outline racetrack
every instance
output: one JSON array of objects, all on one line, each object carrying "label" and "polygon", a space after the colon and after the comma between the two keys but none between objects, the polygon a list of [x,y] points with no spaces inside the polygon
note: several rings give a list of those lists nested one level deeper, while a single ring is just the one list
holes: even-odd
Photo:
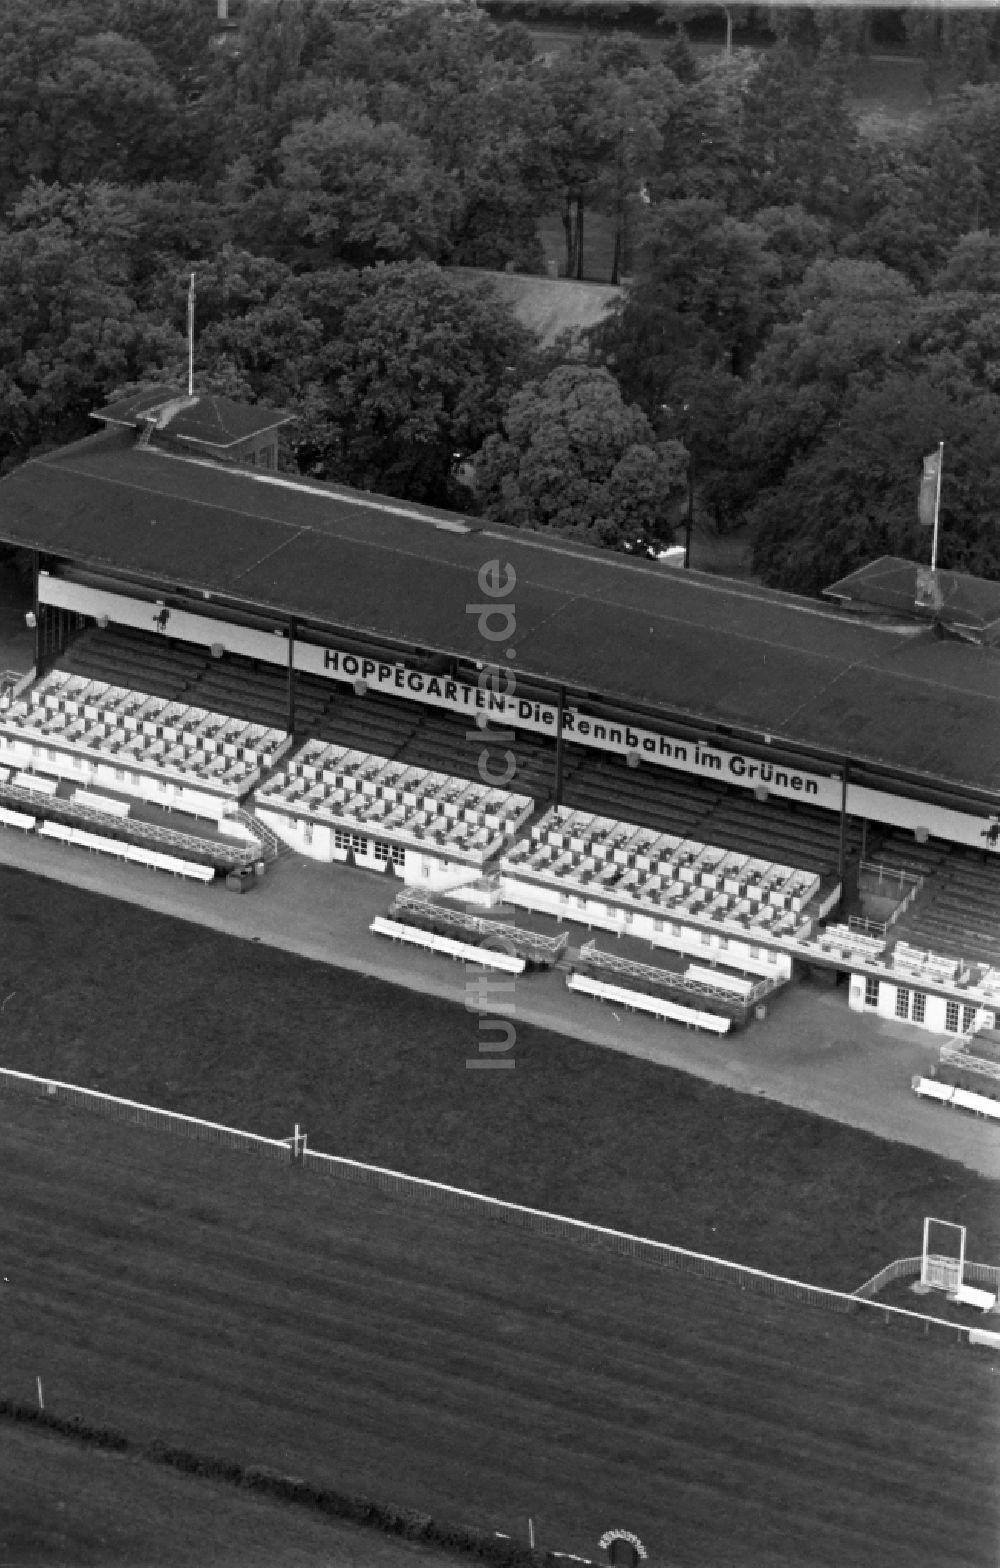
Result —
[{"label": "racetrack", "polygon": [[11,1282],[0,1299],[5,1334],[0,1393],[30,1399],[41,1374],[47,1407],[206,1452],[264,1464],[445,1517],[521,1534],[533,1514],[541,1545],[595,1556],[598,1535],[611,1525],[636,1530],[661,1564],[943,1568],[996,1563],[995,1455],[1000,1428],[998,1376],[988,1353],[782,1304],[303,1174],[302,1170],[204,1148],[42,1104],[0,1102],[0,1261]]}]

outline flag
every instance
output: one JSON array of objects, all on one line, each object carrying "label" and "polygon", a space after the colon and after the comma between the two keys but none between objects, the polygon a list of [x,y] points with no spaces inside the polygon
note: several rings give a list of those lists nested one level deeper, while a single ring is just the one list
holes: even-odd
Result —
[{"label": "flag", "polygon": [[941,448],[923,458],[923,468],[918,501],[918,516],[920,524],[925,527],[933,527],[937,506],[941,461]]}]

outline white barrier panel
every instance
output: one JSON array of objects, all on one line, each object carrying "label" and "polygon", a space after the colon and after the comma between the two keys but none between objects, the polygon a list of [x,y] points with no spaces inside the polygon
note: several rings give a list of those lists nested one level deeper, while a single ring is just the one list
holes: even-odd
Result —
[{"label": "white barrier panel", "polygon": [[729,1018],[681,1006],[666,999],[629,990],[573,973],[567,980],[567,988],[582,994],[588,994],[623,1007],[643,1011],[665,1020],[680,1022],[720,1035],[728,1032],[732,1024]]},{"label": "white barrier panel", "polygon": [[720,972],[709,967],[690,965],[685,972],[685,977],[743,997],[747,996],[754,988],[756,982],[727,973]]},{"label": "white barrier panel", "polygon": [[1000,1333],[973,1328],[968,1331],[969,1345],[981,1345],[995,1349],[1000,1349]]},{"label": "white barrier panel", "polygon": [[950,1103],[955,1092],[952,1085],[941,1083],[935,1080],[920,1078],[913,1082],[914,1091],[921,1097],[927,1097]]},{"label": "white barrier panel", "polygon": [[72,842],[72,829],[68,826],[58,822],[42,821],[38,827],[39,836],[52,838],[68,844]]},{"label": "white barrier panel", "polygon": [[29,772],[19,772],[14,779],[14,783],[18,786],[27,790],[50,797],[56,794],[58,787],[58,782],[52,779],[44,778]]},{"label": "white barrier panel", "polygon": [[76,789],[73,793],[72,798],[75,803],[85,806],[116,818],[124,818],[129,816],[131,807],[129,803],[98,794],[82,789]]},{"label": "white barrier panel", "polygon": [[918,1096],[931,1098],[994,1120],[1000,1120],[1000,1102],[983,1095],[934,1080],[914,1077],[912,1088]]},{"label": "white barrier panel", "polygon": [[973,1307],[983,1312],[993,1311],[997,1298],[994,1292],[987,1291],[960,1283],[954,1295],[954,1301],[958,1304]]},{"label": "white barrier panel", "polygon": [[373,919],[369,928],[373,934],[385,935],[397,940],[482,967],[498,969],[513,974],[522,974],[526,966],[523,958],[487,948],[461,942],[378,916]]},{"label": "white barrier panel", "polygon": [[0,823],[7,826],[16,827],[28,831],[32,830],[36,823],[36,818],[25,813],[0,807]]},{"label": "white barrier panel", "polygon": [[951,1102],[958,1107],[972,1111],[976,1114],[994,1119],[1000,1119],[1000,1102],[991,1099],[987,1096],[956,1087]]}]

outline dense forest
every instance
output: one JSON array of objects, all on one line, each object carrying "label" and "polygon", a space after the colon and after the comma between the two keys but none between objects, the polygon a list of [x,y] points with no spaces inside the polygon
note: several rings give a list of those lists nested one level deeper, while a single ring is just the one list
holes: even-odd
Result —
[{"label": "dense forest", "polygon": [[[212,0],[0,0],[0,464],[4,469],[89,429],[88,412],[119,389],[149,380],[184,384],[188,278],[196,274],[198,386],[293,411],[283,461],[304,473],[619,548],[658,548],[672,537],[692,490],[698,515],[720,532],[749,529],[757,575],[774,585],[807,594],[885,552],[927,558],[915,508],[922,458],[944,440],[940,565],[1000,577],[1000,52],[993,14],[957,13],[946,28],[916,11],[903,17],[925,71],[928,108],[915,122],[863,132],[847,89],[851,59],[867,45],[865,13],[789,12],[768,49],[697,50],[673,21],[653,51],[639,35],[591,30],[544,54],[516,21],[497,22],[469,0],[420,7],[401,0],[243,0],[237,24],[220,42]],[[586,236],[601,224],[609,237],[610,281],[628,280],[619,308],[586,343],[541,349],[474,269],[545,270],[539,224],[558,217],[564,275],[581,275]]]}]

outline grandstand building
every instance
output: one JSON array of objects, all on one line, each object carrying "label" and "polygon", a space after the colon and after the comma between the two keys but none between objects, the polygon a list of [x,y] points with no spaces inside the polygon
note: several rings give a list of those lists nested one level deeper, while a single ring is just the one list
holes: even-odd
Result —
[{"label": "grandstand building", "polygon": [[499,902],[638,941],[749,983],[809,969],[849,980],[850,1004],[955,1034],[993,1025],[1000,991],[1000,589],[943,572],[933,596],[897,562],[837,584],[828,605],[277,472],[279,414],[161,388],[100,410],[100,432],[21,466],[0,483],[0,542],[31,552],[35,664],[0,700],[0,821],[201,879],[253,865],[279,845],[323,861],[351,860],[416,887],[491,908]]}]

